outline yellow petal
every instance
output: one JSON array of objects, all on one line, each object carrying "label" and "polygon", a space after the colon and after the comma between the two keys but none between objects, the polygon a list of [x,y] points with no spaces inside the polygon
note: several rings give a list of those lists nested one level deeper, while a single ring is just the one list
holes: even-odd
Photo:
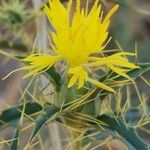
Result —
[{"label": "yellow petal", "polygon": [[122,69],[115,67],[112,65],[108,65],[109,68],[118,74],[132,81],[133,81],[132,78],[131,78],[126,74],[124,73]]},{"label": "yellow petal", "polygon": [[69,17],[66,9],[61,3],[59,0],[49,0],[49,4],[50,8],[45,5],[44,10],[43,8],[44,12],[48,18],[54,28],[57,29],[57,32],[60,32],[69,27]]},{"label": "yellow petal", "polygon": [[112,88],[104,84],[90,78],[86,79],[91,83],[98,87],[99,88],[106,90],[111,92],[116,93]]},{"label": "yellow petal", "polygon": [[85,76],[80,76],[79,78],[79,82],[78,89],[82,88],[84,84],[85,80]]},{"label": "yellow petal", "polygon": [[46,70],[53,65],[56,61],[60,60],[60,56],[53,56],[45,54],[41,55],[37,54],[32,54],[34,55],[31,55],[24,59],[25,62],[29,62],[29,65],[24,66],[23,69],[25,70],[29,70],[30,72],[25,75],[24,78],[34,75],[38,74],[41,71],[43,71],[43,69],[47,69]]},{"label": "yellow petal", "polygon": [[37,75],[38,72],[41,71],[41,68],[37,68],[35,69],[31,70],[33,71],[28,71],[30,72],[26,74],[23,76],[23,80],[24,79],[33,75],[35,75],[33,76]]},{"label": "yellow petal", "polygon": [[[100,3],[99,5],[99,0],[95,0],[95,2],[88,15],[87,10],[88,9],[81,8],[81,0],[76,0],[76,8],[73,14],[72,19],[71,21],[70,18],[70,12],[72,4],[72,0],[69,0],[67,7],[67,8],[64,7],[59,0],[49,0],[49,7],[45,6],[44,11],[46,15],[51,23],[55,31],[51,34],[52,36],[50,41],[54,51],[63,58],[66,59],[70,66],[79,66],[87,62],[89,56],[92,54],[99,52],[104,49],[104,47],[108,44],[109,40],[106,42],[108,35],[108,29],[111,15],[115,12],[118,6],[117,4],[112,10],[111,10],[103,21],[100,18],[102,12],[101,7]],[[88,0],[87,1],[87,8],[88,6]],[[89,37],[90,34],[90,39]]]},{"label": "yellow petal", "polygon": [[70,83],[69,81],[68,87],[72,87],[77,81],[78,85],[78,89],[82,87],[83,87],[84,83],[87,79],[88,75],[86,71],[84,70],[82,66],[78,66],[70,68],[69,68],[68,72],[69,74],[73,74],[71,80],[70,78]]},{"label": "yellow petal", "polygon": [[72,87],[76,82],[78,80],[78,76],[76,74],[72,76],[68,84],[68,88]]},{"label": "yellow petal", "polygon": [[119,5],[115,5],[106,16],[103,22],[105,24],[109,21],[110,17],[114,14],[117,9],[118,9]]}]

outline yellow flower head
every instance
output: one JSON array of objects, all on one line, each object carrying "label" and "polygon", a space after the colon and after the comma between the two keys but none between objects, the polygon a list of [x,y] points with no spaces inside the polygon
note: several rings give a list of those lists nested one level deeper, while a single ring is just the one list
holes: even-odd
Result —
[{"label": "yellow flower head", "polygon": [[[59,0],[49,0],[49,6],[51,7],[45,6],[44,11],[55,31],[52,33],[52,37],[50,39],[51,46],[53,51],[55,52],[55,56],[47,54],[34,54],[24,59],[24,61],[29,62],[29,65],[25,66],[24,69],[31,71],[24,76],[26,77],[31,76],[43,71],[47,69],[60,60],[65,59],[68,65],[68,72],[71,76],[70,83],[69,81],[68,87],[72,87],[77,81],[79,89],[84,85],[85,81],[88,81],[99,87],[109,91],[114,92],[114,90],[106,85],[102,84],[95,80],[89,78],[88,73],[89,68],[96,67],[103,65],[105,65],[117,73],[127,78],[130,78],[124,73],[129,69],[137,67],[133,64],[132,64],[125,58],[121,55],[130,55],[130,53],[119,53],[108,57],[100,58],[92,56],[92,54],[99,53],[103,50],[109,41],[108,36],[108,29],[110,22],[110,18],[117,9],[118,5],[111,9],[111,10],[103,20],[103,13],[101,9],[101,5],[98,5],[98,0],[95,1],[95,3],[89,13],[87,13],[87,9],[80,9],[80,0],[77,0],[76,9],[71,20],[70,12],[72,5],[72,0],[69,0],[68,4],[66,8],[61,4]],[[125,67],[126,69],[122,69]]]}]

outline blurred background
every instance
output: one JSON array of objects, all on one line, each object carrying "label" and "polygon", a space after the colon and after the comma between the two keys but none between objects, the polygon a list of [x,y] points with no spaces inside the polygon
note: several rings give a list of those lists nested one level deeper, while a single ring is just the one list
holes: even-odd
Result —
[{"label": "blurred background", "polygon": [[[31,79],[22,80],[23,72],[18,72],[13,74],[3,81],[2,78],[15,69],[19,68],[23,64],[21,64],[12,57],[15,56],[20,56],[20,57],[29,55],[32,52],[36,52],[38,51],[46,53],[50,53],[50,46],[47,38],[51,30],[51,26],[42,12],[42,8],[47,2],[47,0],[0,0],[0,111],[5,109],[20,102],[22,93],[26,87],[30,84]],[[119,3],[120,7],[116,14],[113,16],[110,28],[110,34],[113,38],[109,45],[107,46],[107,50],[114,49],[121,49],[125,51],[135,52],[138,54],[136,59],[130,60],[137,63],[150,62],[150,0],[99,0],[103,7],[104,13],[107,13],[112,7],[115,3]],[[137,85],[142,97],[146,98],[149,104],[150,93],[150,89],[149,85],[150,79],[150,73],[148,72],[141,78],[137,79]],[[0,133],[0,139],[10,139],[13,134],[13,130],[9,129],[11,130],[4,131]],[[138,96],[134,88],[131,85],[132,97],[132,101],[135,106],[138,100]],[[7,144],[0,144],[0,150],[7,149]],[[142,134],[147,141],[149,141],[150,135],[147,133]],[[81,0],[82,4],[82,7],[85,7],[86,0]],[[90,3],[89,8],[94,4],[94,0],[89,0]],[[46,81],[42,80],[43,87],[46,85]],[[67,4],[67,0],[62,0],[62,3]],[[72,9],[72,14],[75,7],[75,2]],[[26,93],[26,96],[31,96]]]}]

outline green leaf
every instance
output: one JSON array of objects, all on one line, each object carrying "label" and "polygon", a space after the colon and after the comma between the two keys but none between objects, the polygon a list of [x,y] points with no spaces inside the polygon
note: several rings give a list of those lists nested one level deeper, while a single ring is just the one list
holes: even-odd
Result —
[{"label": "green leaf", "polygon": [[28,52],[28,50],[27,46],[21,43],[17,44],[16,43],[12,43],[6,40],[2,40],[1,42],[0,40],[0,49],[7,49],[8,50],[9,49],[18,51],[27,52]]},{"label": "green leaf", "polygon": [[82,146],[84,146],[88,145],[88,144],[93,142],[96,141],[104,141],[111,135],[114,137],[116,137],[116,133],[115,133],[112,131],[108,129],[107,129],[104,131],[99,131],[99,129],[95,131],[95,129],[91,130],[90,130],[86,132],[84,136],[87,138],[84,138],[81,142]]},{"label": "green leaf", "polygon": [[56,71],[54,65],[51,67],[49,67],[51,68],[46,71],[46,74],[52,78],[55,83],[57,90],[59,89],[60,85],[61,77],[59,73],[57,72]]},{"label": "green leaf", "polygon": [[45,124],[46,122],[50,120],[54,120],[55,119],[55,115],[57,115],[59,111],[59,108],[54,105],[49,105],[51,106],[47,105],[46,105],[43,110],[41,115],[39,116],[38,117],[35,122],[36,123],[35,128],[34,128],[29,141],[30,142],[32,141],[40,130]]},{"label": "green leaf", "polygon": [[[19,120],[21,116],[21,112],[23,109],[23,105],[21,105],[19,106],[13,107],[8,109],[1,112],[0,117],[0,130],[7,126],[12,126],[16,127],[18,124]],[[38,112],[42,110],[42,106],[40,104],[33,102],[35,103],[31,102],[29,102],[25,104],[25,114],[27,115],[31,115]]]},{"label": "green leaf", "polygon": [[17,150],[19,146],[20,132],[20,128],[23,122],[23,118],[25,114],[25,108],[26,104],[25,106],[26,103],[24,103],[22,112],[21,113],[20,119],[18,123],[18,125],[15,132],[13,140],[10,145],[10,150]]},{"label": "green leaf", "polygon": [[19,141],[20,131],[20,126],[18,126],[15,132],[14,138],[12,139],[14,139],[11,144],[10,146],[10,150],[17,150],[18,148]]},{"label": "green leaf", "polygon": [[[55,114],[59,112],[59,108],[53,105],[45,105],[44,108],[39,104],[37,103],[29,102],[25,104],[25,107],[24,114],[29,115],[33,115],[34,113],[41,112],[42,108],[43,108],[42,114],[41,115],[37,117],[36,121],[36,125],[34,129],[31,137],[30,140],[32,140],[36,135],[41,128],[50,118],[54,117]],[[11,144],[11,150],[16,150],[18,145],[19,129],[20,131],[19,123],[21,115],[23,110],[24,104],[22,105],[10,108],[1,112],[0,119],[0,130],[7,126],[10,126],[17,127],[14,138],[15,139]]]},{"label": "green leaf", "polygon": [[[129,150],[134,150],[132,149],[139,150],[148,150],[148,146],[143,142],[137,134],[135,130],[133,129],[135,128],[128,127],[118,118],[113,117],[106,115],[101,115],[103,116],[98,116],[97,119],[101,121],[102,121],[108,125],[108,127],[104,126],[105,128],[110,130],[114,132],[115,133],[119,134],[122,138],[127,146]],[[112,136],[114,136],[113,134]]]},{"label": "green leaf", "polygon": [[29,50],[27,46],[23,44],[19,43],[21,44],[14,44],[11,46],[10,47],[11,49],[24,52],[28,52]]},{"label": "green leaf", "polygon": [[93,101],[86,104],[84,106],[83,112],[86,114],[93,116],[97,115],[95,113],[96,109],[95,104],[95,100],[93,100]]},{"label": "green leaf", "polygon": [[132,126],[137,124],[139,122],[143,115],[142,110],[136,107],[132,107],[128,109],[125,114],[125,119],[128,124],[132,125]]}]

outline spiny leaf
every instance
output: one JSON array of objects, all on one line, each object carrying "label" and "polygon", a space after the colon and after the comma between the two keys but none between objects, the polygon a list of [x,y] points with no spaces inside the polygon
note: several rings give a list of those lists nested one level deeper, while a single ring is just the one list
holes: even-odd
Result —
[{"label": "spiny leaf", "polygon": [[[117,132],[126,142],[124,143],[128,145],[129,150],[134,150],[130,148],[133,147],[135,148],[133,149],[140,150],[148,150],[148,146],[143,142],[137,134],[135,130],[133,129],[135,128],[127,127],[119,118],[115,118],[107,115],[101,115],[96,118],[102,121],[108,125],[108,127],[104,126],[105,128],[114,131],[112,132]],[[127,144],[128,143],[130,144]]]},{"label": "spiny leaf", "polygon": [[14,136],[14,140],[11,142],[10,146],[10,150],[17,150],[19,146],[20,132],[20,128],[23,122],[23,120],[25,113],[25,108],[26,104],[25,106],[26,103],[24,103],[22,113],[21,111],[21,116],[19,120],[18,125],[15,132]]},{"label": "spiny leaf", "polygon": [[94,130],[90,130],[85,133],[85,137],[87,137],[83,139],[82,142],[82,146],[84,146],[91,142],[96,141],[94,140],[99,141],[99,140],[103,141],[111,135],[113,135],[115,138],[116,134],[114,132],[108,129],[107,129],[104,131],[96,131],[93,129]]},{"label": "spiny leaf", "polygon": [[18,145],[19,141],[18,139],[20,135],[20,126],[18,126],[15,132],[14,139],[16,140],[13,140],[10,146],[10,150],[17,150],[18,149]]},{"label": "spiny leaf", "polygon": [[[21,112],[23,109],[23,105],[18,106],[14,107],[8,109],[1,112],[0,117],[0,130],[4,128],[4,127],[9,125],[11,126],[15,126],[15,128],[18,124],[19,120],[21,116]],[[27,115],[31,115],[42,110],[42,106],[40,104],[33,102],[35,103],[31,102],[29,102],[25,104],[25,114]]]},{"label": "spiny leaf", "polygon": [[28,50],[27,46],[23,44],[19,43],[20,44],[12,43],[6,40],[2,40],[1,42],[0,40],[0,49],[9,49],[18,51],[27,52]]},{"label": "spiny leaf", "polygon": [[140,108],[135,107],[131,107],[130,110],[129,108],[125,114],[125,119],[128,124],[135,125],[139,122],[142,117],[142,110],[138,109]]},{"label": "spiny leaf", "polygon": [[46,73],[48,75],[54,80],[57,90],[59,89],[60,85],[61,78],[60,74],[56,72],[54,65],[51,67],[49,67],[51,68],[47,70]]},{"label": "spiny leaf", "polygon": [[59,112],[59,108],[54,105],[49,105],[51,106],[47,105],[46,105],[43,110],[41,115],[36,119],[35,124],[36,122],[35,128],[34,128],[29,141],[30,143],[32,141],[39,131],[45,124],[47,121],[51,119],[53,120],[56,118],[54,116]]}]

